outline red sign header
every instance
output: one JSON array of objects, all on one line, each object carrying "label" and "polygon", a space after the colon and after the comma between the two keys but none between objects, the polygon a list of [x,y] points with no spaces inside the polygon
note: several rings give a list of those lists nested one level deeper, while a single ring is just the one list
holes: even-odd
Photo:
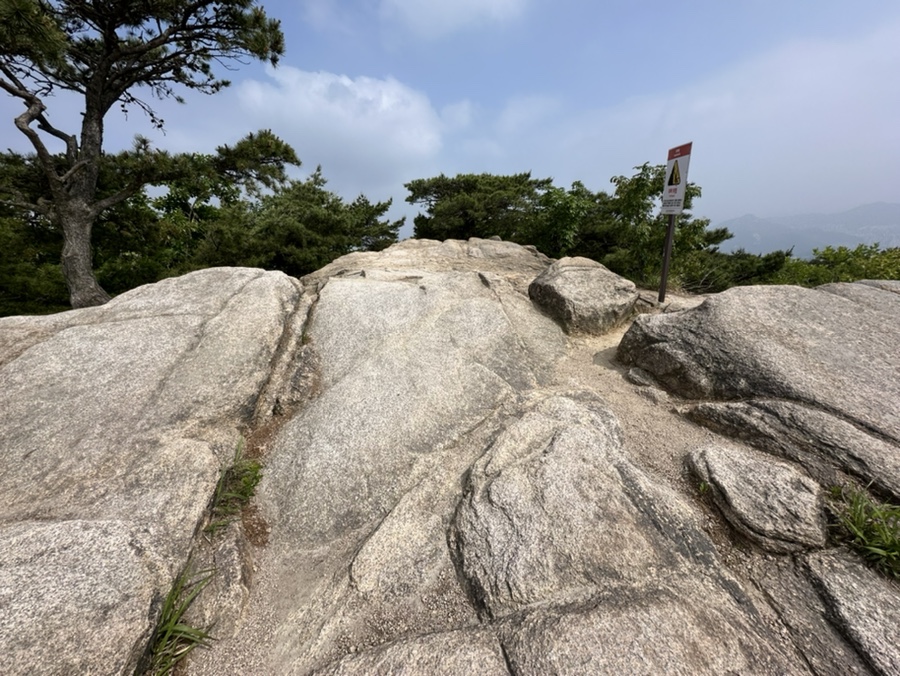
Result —
[{"label": "red sign header", "polygon": [[690,155],[692,146],[692,142],[670,149],[669,151],[667,160],[670,161],[685,155]]}]

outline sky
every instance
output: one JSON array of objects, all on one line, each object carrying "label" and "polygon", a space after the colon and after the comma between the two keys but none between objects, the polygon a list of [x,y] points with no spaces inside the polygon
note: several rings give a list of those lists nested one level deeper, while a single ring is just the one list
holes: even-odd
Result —
[{"label": "sky", "polygon": [[[871,202],[900,202],[900,3],[877,0],[667,0],[262,0],[268,15],[281,20],[287,51],[276,69],[258,63],[234,64],[231,87],[213,97],[188,92],[184,106],[171,101],[151,101],[166,123],[164,135],[138,110],[111,113],[106,122],[106,150],[126,149],[138,132],[172,152],[206,152],[266,127],[293,146],[304,164],[294,174],[303,177],[320,165],[330,189],[351,200],[361,192],[375,202],[393,198],[392,217],[410,216],[401,236],[410,236],[416,207],[405,203],[405,182],[440,174],[529,172],[565,188],[578,179],[592,190],[612,191],[611,176],[630,175],[644,162],[665,163],[668,148],[693,141],[689,180],[703,187],[693,213],[719,222],[751,213],[761,216],[840,211]],[[78,121],[76,103],[62,98],[48,101],[49,116],[58,127]],[[11,123],[2,136],[13,149],[28,149]],[[0,113],[11,121],[20,104],[0,100]]]}]

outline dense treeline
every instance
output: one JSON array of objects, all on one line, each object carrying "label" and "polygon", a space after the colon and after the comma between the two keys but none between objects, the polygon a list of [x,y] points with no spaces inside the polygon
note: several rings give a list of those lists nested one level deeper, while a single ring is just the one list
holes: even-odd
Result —
[{"label": "dense treeline", "polygon": [[[178,179],[152,190],[145,189],[102,213],[93,225],[93,268],[101,286],[114,295],[143,284],[203,268],[217,266],[246,266],[280,270],[294,276],[304,275],[349,252],[360,250],[380,250],[396,241],[403,220],[391,221],[384,217],[391,201],[372,203],[362,194],[350,203],[326,189],[326,181],[319,169],[306,179],[273,182],[270,189],[253,180],[238,181],[233,171],[215,162],[214,156],[172,156],[169,161],[189,164],[197,170],[183,172]],[[41,214],[0,206],[0,316],[69,310],[69,294],[60,263],[64,236],[53,220]],[[0,182],[8,188],[13,185],[37,202],[45,188],[33,159],[8,152],[0,155]],[[123,175],[115,157],[106,157],[99,194],[115,191]]]},{"label": "dense treeline", "polygon": [[[168,183],[144,190],[102,213],[93,227],[94,270],[101,286],[113,294],[197,269],[216,266],[249,266],[280,270],[296,277],[306,274],[351,251],[383,249],[396,241],[403,221],[384,218],[391,202],[371,202],[363,194],[350,203],[330,191],[319,168],[305,180],[274,179],[260,181],[257,174],[236,169],[259,165],[259,158],[272,154],[273,138],[261,133],[225,153],[240,150],[245,162],[225,162],[220,155],[166,155],[166,162],[182,167]],[[577,181],[568,190],[553,185],[551,179],[534,179],[527,173],[505,176],[487,174],[419,179],[408,183],[408,201],[424,209],[414,220],[415,237],[442,239],[495,236],[536,247],[551,257],[587,256],[647,288],[658,285],[666,223],[658,211],[665,167],[644,164],[631,176],[613,177],[614,192],[593,192]],[[725,254],[717,249],[732,234],[690,214],[692,203],[701,193],[700,186],[688,185],[685,211],[677,220],[670,286],[694,293],[717,292],[736,285],[765,283],[811,285],[868,278],[900,279],[900,249],[865,245],[817,250],[812,260],[798,260],[787,250],[758,255],[740,251]],[[0,316],[68,310],[68,292],[61,268],[62,233],[50,218],[0,205]],[[33,158],[12,153],[0,154],[0,180],[7,191],[14,189],[37,203],[47,187]],[[127,156],[105,156],[98,195],[114,192],[127,174]],[[292,149],[278,146],[278,157],[292,157]]]},{"label": "dense treeline", "polygon": [[[552,179],[533,179],[529,173],[508,176],[464,174],[451,178],[443,175],[409,182],[407,201],[425,209],[414,219],[416,237],[437,239],[498,236],[505,240],[534,245],[550,257],[583,256],[597,260],[612,270],[646,287],[654,288],[659,282],[667,219],[658,212],[663,189],[665,165],[643,164],[633,176],[613,176],[614,193],[593,192],[577,181],[568,190],[552,185]],[[702,195],[700,187],[692,183],[687,186],[684,213],[677,218],[670,284],[692,293],[718,292],[736,285],[770,283],[814,286],[823,283],[867,278],[900,279],[900,249],[880,249],[878,245],[861,245],[854,249],[826,247],[808,261],[795,259],[790,251],[776,251],[759,256],[742,250],[725,254],[717,247],[733,235],[725,228],[709,229],[709,220],[694,218],[690,211],[694,200]]]},{"label": "dense treeline", "polygon": [[[452,178],[443,176],[410,182],[406,186],[410,192],[407,201],[425,207],[425,213],[415,217],[415,236],[441,239],[445,237],[496,236],[523,244],[533,244],[550,257],[581,256],[592,258],[639,284],[650,286],[658,282],[662,251],[666,232],[666,219],[658,214],[666,167],[647,164],[637,167],[637,173],[630,177],[618,176],[611,179],[616,188],[613,194],[591,191],[577,181],[568,190],[552,185],[552,179],[532,179],[528,173],[511,176],[463,175]],[[700,187],[690,183],[686,192],[686,211],[676,221],[675,248],[681,271],[732,235],[725,229],[708,229],[708,220],[694,218],[689,211],[695,198],[700,197]]]}]

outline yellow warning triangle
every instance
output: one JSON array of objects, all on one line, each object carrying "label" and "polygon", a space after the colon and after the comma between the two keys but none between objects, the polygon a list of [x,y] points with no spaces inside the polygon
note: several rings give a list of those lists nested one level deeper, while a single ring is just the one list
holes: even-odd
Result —
[{"label": "yellow warning triangle", "polygon": [[673,168],[668,181],[668,186],[675,186],[680,185],[681,181],[679,168],[677,159],[676,161],[675,159]]}]

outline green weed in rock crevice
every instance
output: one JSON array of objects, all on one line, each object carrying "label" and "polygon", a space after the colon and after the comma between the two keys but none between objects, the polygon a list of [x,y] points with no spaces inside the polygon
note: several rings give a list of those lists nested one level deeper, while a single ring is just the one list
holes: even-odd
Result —
[{"label": "green weed in rock crevice", "polygon": [[846,530],[848,543],[878,570],[886,575],[900,578],[900,506],[879,502],[870,497],[865,490],[846,486],[832,488],[832,495],[836,502],[835,511],[840,524]]},{"label": "green weed in rock crevice", "polygon": [[[173,585],[164,601],[159,621],[151,639],[148,654],[136,671],[137,674],[150,674],[157,676],[168,674],[197,646],[208,647],[214,639],[207,630],[194,627],[185,621],[185,614],[199,595],[215,575],[215,568],[194,571],[190,557],[184,569],[175,579]],[[204,530],[208,533],[214,534],[228,525],[250,501],[261,478],[261,467],[259,463],[244,456],[244,439],[240,438],[231,464],[222,470],[210,503],[210,522]]]},{"label": "green weed in rock crevice", "polygon": [[226,527],[241,511],[249,502],[255,493],[255,489],[261,478],[261,465],[254,460],[245,457],[243,453],[244,443],[243,437],[238,443],[233,460],[230,466],[223,469],[216,487],[211,503],[210,511],[211,515],[209,525],[205,527],[205,532],[213,534]]},{"label": "green weed in rock crevice", "polygon": [[169,675],[177,664],[198,646],[209,647],[214,639],[209,633],[208,629],[199,629],[187,623],[184,616],[196,598],[211,580],[215,571],[211,569],[194,571],[190,559],[183,571],[175,578],[173,585],[163,604],[159,621],[150,642],[151,649],[146,669],[139,669],[137,673],[151,674],[157,676]]}]

